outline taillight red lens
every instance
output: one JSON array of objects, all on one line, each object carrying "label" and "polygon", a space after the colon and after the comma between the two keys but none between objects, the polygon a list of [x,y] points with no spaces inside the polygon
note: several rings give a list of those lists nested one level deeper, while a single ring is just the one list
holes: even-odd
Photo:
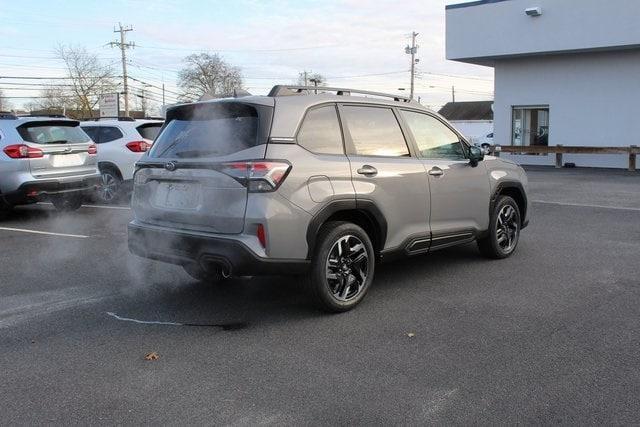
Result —
[{"label": "taillight red lens", "polygon": [[135,152],[144,152],[148,151],[151,146],[152,145],[145,141],[134,141],[127,143],[126,146],[130,151]]},{"label": "taillight red lens", "polygon": [[88,148],[88,154],[91,155],[96,155],[98,150],[97,147],[97,145],[93,144],[91,144]]},{"label": "taillight red lens", "polygon": [[16,144],[12,145],[6,146],[3,150],[7,156],[14,159],[31,158],[40,158],[44,156],[42,150],[23,144]]},{"label": "taillight red lens", "polygon": [[258,224],[256,232],[257,237],[262,247],[266,249],[266,242],[267,244],[266,235],[265,229],[263,225],[263,224]]},{"label": "taillight red lens", "polygon": [[268,192],[276,190],[284,180],[291,168],[291,164],[284,162],[283,161],[247,161],[224,163],[222,171],[233,177],[247,186],[250,192]]}]

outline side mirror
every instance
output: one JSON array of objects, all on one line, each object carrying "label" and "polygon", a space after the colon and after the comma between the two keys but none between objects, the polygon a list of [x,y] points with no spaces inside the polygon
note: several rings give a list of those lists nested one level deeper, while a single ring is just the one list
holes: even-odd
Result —
[{"label": "side mirror", "polygon": [[470,146],[469,149],[469,161],[470,165],[474,167],[477,166],[478,162],[482,161],[484,158],[484,152],[480,147],[474,146]]}]

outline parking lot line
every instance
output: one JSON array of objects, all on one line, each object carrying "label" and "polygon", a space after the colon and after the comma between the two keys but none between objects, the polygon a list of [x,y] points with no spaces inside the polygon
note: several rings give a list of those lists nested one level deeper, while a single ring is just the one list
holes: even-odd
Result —
[{"label": "parking lot line", "polygon": [[0,230],[18,232],[46,235],[63,237],[80,238],[85,239],[91,236],[82,235],[70,234],[50,232],[35,230],[24,229],[7,227],[0,227]]},{"label": "parking lot line", "polygon": [[[118,206],[98,205],[90,205],[84,204],[80,206],[83,208],[92,208],[105,209],[126,210],[131,210],[131,208],[127,206]],[[39,202],[36,204],[45,205],[52,205],[52,203],[46,202]]]},{"label": "parking lot line", "polygon": [[585,204],[575,203],[559,202],[536,200],[532,200],[533,203],[543,204],[547,204],[563,206],[581,207],[585,207],[605,209],[621,210],[630,211],[640,211],[640,208],[629,207],[613,206],[601,205]]}]

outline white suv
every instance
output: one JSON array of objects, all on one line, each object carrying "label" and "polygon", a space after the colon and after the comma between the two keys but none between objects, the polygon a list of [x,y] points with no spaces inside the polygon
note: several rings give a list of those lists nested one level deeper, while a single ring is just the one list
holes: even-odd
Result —
[{"label": "white suv", "polygon": [[125,117],[117,118],[101,118],[94,121],[86,121],[81,123],[81,127],[99,147],[98,164],[101,175],[100,183],[98,187],[97,196],[100,201],[108,203],[117,200],[121,194],[131,186],[136,161],[149,149],[163,124],[163,120],[149,119],[136,119]]}]

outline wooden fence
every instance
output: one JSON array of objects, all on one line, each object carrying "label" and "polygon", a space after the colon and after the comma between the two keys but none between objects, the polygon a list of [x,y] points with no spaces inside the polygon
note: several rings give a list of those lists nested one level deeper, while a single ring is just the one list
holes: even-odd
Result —
[{"label": "wooden fence", "polygon": [[612,146],[608,147],[572,146],[565,146],[561,145],[551,146],[500,146],[498,145],[489,147],[490,154],[499,156],[501,152],[513,154],[555,154],[555,167],[560,169],[563,165],[563,154],[624,154],[628,155],[628,171],[636,171],[636,158],[640,151],[640,147],[633,145],[626,147],[616,147]]}]

